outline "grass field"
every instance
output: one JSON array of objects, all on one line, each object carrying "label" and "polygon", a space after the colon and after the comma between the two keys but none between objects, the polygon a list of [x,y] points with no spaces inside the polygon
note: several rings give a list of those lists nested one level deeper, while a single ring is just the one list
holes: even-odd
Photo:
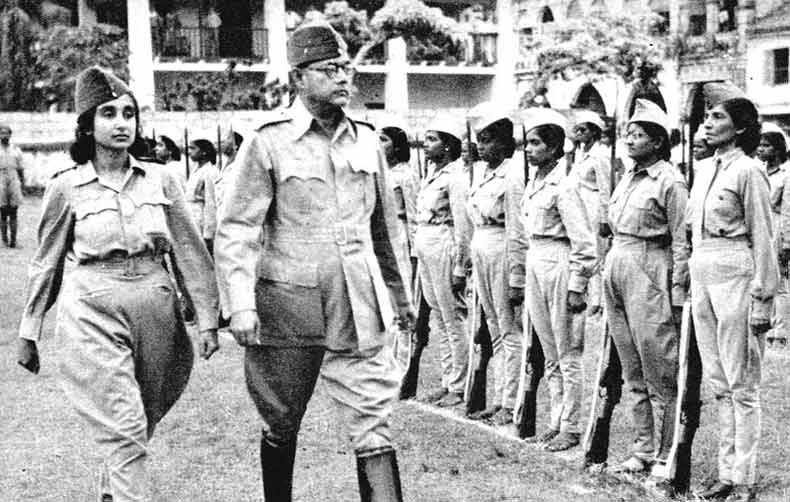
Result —
[{"label": "grass field", "polygon": [[[428,501],[561,501],[582,499],[586,502],[654,500],[640,485],[580,472],[581,457],[578,449],[559,454],[547,453],[512,439],[512,430],[485,428],[434,413],[429,407],[409,402],[398,404],[392,418],[406,501]],[[43,345],[41,375],[31,376],[15,364],[14,341],[24,297],[24,277],[34,246],[34,229],[39,199],[28,198],[21,212],[20,250],[0,249],[0,432],[0,502],[91,501],[98,459],[95,448],[57,386],[54,365],[59,351],[52,334],[54,314],[49,315]],[[149,472],[154,485],[156,501],[203,502],[226,501],[242,502],[262,500],[257,452],[260,423],[244,388],[241,351],[230,339],[223,339],[222,350],[208,362],[198,361],[185,394],[161,424],[151,444]],[[306,501],[346,502],[358,500],[353,453],[349,453],[330,403],[319,385],[302,427],[295,477],[295,500]],[[790,388],[788,351],[768,351],[763,380],[763,429],[759,468],[760,501],[773,502],[790,500],[790,480],[786,450],[790,433]],[[695,443],[693,486],[699,485],[715,475],[716,441],[715,418],[710,394],[705,391],[702,424]],[[623,406],[615,412],[611,458],[616,461],[626,456],[630,434]],[[421,384],[424,391],[438,378],[433,345],[425,353]],[[599,339],[592,324],[588,335],[585,362],[588,383],[592,378]],[[542,386],[539,413],[546,415],[546,392]]]}]

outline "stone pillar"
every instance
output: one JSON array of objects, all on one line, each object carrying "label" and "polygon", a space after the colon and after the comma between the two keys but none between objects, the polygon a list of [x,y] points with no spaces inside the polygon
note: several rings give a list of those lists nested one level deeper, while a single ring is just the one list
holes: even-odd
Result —
[{"label": "stone pillar", "polygon": [[272,81],[278,78],[280,82],[288,82],[288,78],[289,66],[287,60],[287,52],[286,45],[287,39],[285,17],[286,17],[285,0],[258,0],[263,2],[264,21],[264,25],[267,30],[267,41],[268,45],[267,49],[269,64],[269,71],[267,75],[267,81]]},{"label": "stone pillar", "polygon": [[128,26],[135,29],[128,29],[130,87],[134,93],[141,110],[149,109],[154,111],[155,103],[155,93],[152,44],[149,0],[127,0],[127,12]]},{"label": "stone pillar", "polygon": [[687,0],[670,0],[670,33],[671,37],[686,36],[689,30],[690,18],[690,12],[688,2]]},{"label": "stone pillar", "polygon": [[706,35],[711,36],[718,32],[719,28],[719,5],[718,0],[706,0]]},{"label": "stone pillar", "polygon": [[747,32],[754,22],[756,15],[756,11],[755,0],[742,0],[736,12],[737,32],[738,36],[737,49],[740,54],[745,54],[748,41]]},{"label": "stone pillar", "polygon": [[404,112],[408,110],[409,106],[408,75],[408,66],[406,45],[405,41],[401,36],[387,41],[387,70],[385,84],[385,110],[395,112]]},{"label": "stone pillar", "polygon": [[496,13],[498,30],[497,39],[497,58],[496,71],[492,87],[492,94],[491,99],[512,108],[516,108],[518,101],[515,78],[515,63],[517,56],[517,37],[514,24],[515,15],[512,11],[512,2],[508,0],[496,0]]},{"label": "stone pillar", "polygon": [[88,0],[78,0],[77,8],[78,10],[78,22],[79,26],[88,26],[95,25],[97,21],[96,13],[93,7],[89,4]]}]

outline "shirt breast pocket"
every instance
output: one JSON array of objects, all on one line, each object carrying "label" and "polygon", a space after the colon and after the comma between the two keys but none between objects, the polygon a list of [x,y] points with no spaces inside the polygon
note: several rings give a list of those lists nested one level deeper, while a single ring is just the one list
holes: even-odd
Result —
[{"label": "shirt breast pocket", "polygon": [[119,205],[117,199],[113,196],[98,194],[91,194],[77,199],[74,206],[75,218],[74,235],[76,243],[80,244],[94,251],[99,251],[111,248],[115,243],[119,243],[121,239],[119,212]]},{"label": "shirt breast pocket", "polygon": [[327,209],[327,202],[330,198],[327,181],[322,167],[315,160],[305,159],[295,159],[280,168],[280,172],[277,199],[279,204],[287,204],[288,208],[303,214],[309,214]]},{"label": "shirt breast pocket", "polygon": [[737,192],[728,188],[724,188],[715,195],[712,201],[711,214],[708,215],[707,223],[716,226],[716,233],[719,229],[724,230],[734,223],[743,219],[743,209],[740,197]]}]

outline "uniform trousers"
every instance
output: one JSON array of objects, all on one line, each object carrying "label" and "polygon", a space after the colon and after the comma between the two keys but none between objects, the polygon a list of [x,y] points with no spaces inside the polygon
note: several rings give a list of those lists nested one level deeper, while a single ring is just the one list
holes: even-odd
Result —
[{"label": "uniform trousers", "polygon": [[274,446],[283,446],[296,439],[308,403],[320,374],[324,385],[338,412],[337,423],[343,424],[352,448],[358,456],[370,452],[391,449],[391,433],[388,420],[398,396],[402,371],[392,354],[391,343],[362,353],[357,351],[343,352],[330,351],[321,346],[285,347],[263,345],[247,347],[245,353],[245,375],[248,391],[263,421],[263,438]]},{"label": "uniform trousers", "polygon": [[492,363],[494,367],[495,388],[493,404],[512,409],[515,405],[521,368],[521,351],[523,336],[520,324],[520,315],[515,315],[515,310],[509,303],[508,265],[507,261],[505,228],[501,226],[479,226],[475,228],[471,244],[473,278],[480,304],[485,314],[493,346]]},{"label": "uniform trousers", "polygon": [[425,300],[431,308],[430,321],[431,332],[439,345],[439,358],[442,372],[441,379],[442,387],[451,392],[462,394],[464,390],[467,368],[468,343],[465,328],[465,318],[463,300],[458,298],[452,291],[452,275],[455,264],[454,259],[455,248],[452,227],[445,225],[420,225],[416,233],[415,242],[419,264],[421,286]]},{"label": "uniform trousers", "polygon": [[636,434],[633,446],[633,455],[645,461],[651,461],[655,455],[657,446],[664,446],[660,452],[667,453],[665,446],[671,444],[672,438],[677,385],[679,335],[674,324],[671,308],[671,250],[657,243],[634,237],[619,235],[614,238],[613,245],[607,256],[603,278],[605,310],[610,332],[621,361],[625,383],[631,394],[631,415]]},{"label": "uniform trousers", "polygon": [[751,303],[750,284],[754,275],[754,263],[751,251],[746,240],[724,239],[704,239],[695,244],[689,264],[690,268],[694,323],[705,377],[712,387],[718,407],[719,443],[718,463],[720,480],[738,484],[754,485],[756,478],[757,452],[761,426],[760,387],[762,358],[764,353],[765,335],[753,336],[749,327],[749,311]]},{"label": "uniform trousers", "polygon": [[181,395],[187,383],[193,363],[193,349],[178,312],[175,291],[169,276],[161,263],[151,258],[129,258],[77,266],[66,276],[59,304],[57,332],[63,350],[59,366],[62,386],[68,399],[77,411],[90,425],[104,457],[102,478],[107,484],[101,490],[112,495],[114,502],[149,501],[148,486],[144,463],[147,453],[147,446],[157,424]]},{"label": "uniform trousers", "polygon": [[531,239],[526,262],[525,291],[525,311],[540,340],[545,359],[545,374],[549,388],[551,407],[549,429],[572,433],[580,433],[579,421],[581,412],[583,372],[584,312],[574,315],[568,311],[569,253],[571,249],[567,240],[545,239]]}]

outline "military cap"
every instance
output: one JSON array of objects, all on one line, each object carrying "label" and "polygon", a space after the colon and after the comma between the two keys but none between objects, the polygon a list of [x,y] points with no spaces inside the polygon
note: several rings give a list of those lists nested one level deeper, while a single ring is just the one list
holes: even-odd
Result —
[{"label": "military cap", "polygon": [[287,43],[287,56],[288,62],[293,68],[318,61],[336,58],[347,54],[347,46],[339,34],[327,23],[313,23],[299,26],[293,33]]},{"label": "military cap", "polygon": [[441,132],[452,136],[462,142],[465,140],[465,124],[461,121],[447,114],[442,114],[440,113],[429,123],[425,130]]},{"label": "military cap", "polygon": [[493,124],[502,120],[508,120],[512,127],[513,122],[509,111],[504,105],[493,102],[484,102],[477,105],[470,110],[468,115],[475,133],[478,134],[485,129]]},{"label": "military cap", "polygon": [[567,120],[562,114],[551,108],[539,107],[527,108],[522,113],[524,128],[526,132],[543,125],[554,125],[559,127],[565,132],[567,128]]},{"label": "military cap", "polygon": [[636,101],[634,112],[628,123],[641,122],[647,122],[655,124],[659,126],[664,130],[668,137],[670,133],[670,125],[668,116],[657,104],[649,100],[638,98]]},{"label": "military cap", "polygon": [[600,129],[603,130],[605,126],[604,123],[599,114],[590,110],[575,110],[574,113],[574,123],[577,125],[584,123],[590,123],[596,126]]},{"label": "military cap", "polygon": [[75,110],[79,116],[89,110],[101,104],[115,99],[125,94],[133,95],[131,89],[121,80],[110,72],[97,66],[93,66],[81,72],[76,78],[75,101]]},{"label": "military cap", "polygon": [[710,82],[703,85],[703,93],[705,100],[706,108],[711,108],[716,106],[727,100],[735,98],[744,98],[746,97],[742,90],[730,83],[724,82]]}]

